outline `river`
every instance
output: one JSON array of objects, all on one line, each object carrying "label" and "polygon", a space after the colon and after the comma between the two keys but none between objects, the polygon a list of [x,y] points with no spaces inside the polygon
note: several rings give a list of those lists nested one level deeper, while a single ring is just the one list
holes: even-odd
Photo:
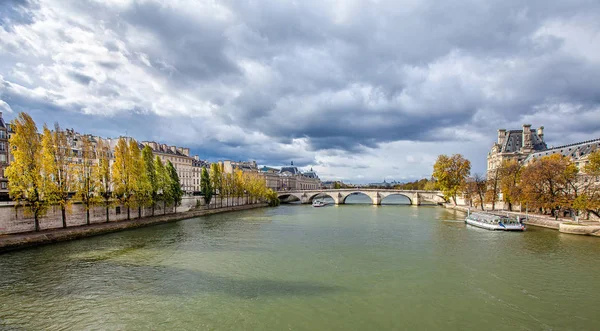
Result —
[{"label": "river", "polygon": [[[462,330],[466,329],[515,330],[597,330],[600,324],[598,309],[600,284],[600,241],[596,238],[567,235],[555,231],[531,227],[524,233],[491,232],[467,226],[462,221],[464,214],[431,206],[383,205],[350,204],[320,208],[303,205],[292,205],[215,215],[19,251],[0,255],[0,329],[19,330],[399,330]],[[365,202],[352,196],[348,202]]]}]

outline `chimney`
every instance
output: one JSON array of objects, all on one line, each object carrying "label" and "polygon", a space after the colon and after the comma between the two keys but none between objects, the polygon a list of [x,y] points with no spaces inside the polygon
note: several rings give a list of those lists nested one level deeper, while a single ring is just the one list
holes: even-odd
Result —
[{"label": "chimney", "polygon": [[177,147],[175,146],[170,146],[169,148],[171,152],[176,153],[177,153]]},{"label": "chimney", "polygon": [[522,147],[526,147],[527,137],[530,137],[531,131],[531,124],[523,124],[522,137],[522,141],[521,139],[522,145]]},{"label": "chimney", "polygon": [[544,126],[539,126],[541,127],[537,129],[537,133],[541,140],[544,141],[544,136],[543,129],[544,131]]},{"label": "chimney", "polygon": [[199,161],[199,156],[197,155],[196,154],[193,158],[197,161]]},{"label": "chimney", "polygon": [[183,148],[183,153],[184,155],[189,157],[190,151],[190,149],[188,148]]},{"label": "chimney", "polygon": [[501,145],[502,145],[506,136],[506,129],[499,129],[498,132],[498,144]]}]

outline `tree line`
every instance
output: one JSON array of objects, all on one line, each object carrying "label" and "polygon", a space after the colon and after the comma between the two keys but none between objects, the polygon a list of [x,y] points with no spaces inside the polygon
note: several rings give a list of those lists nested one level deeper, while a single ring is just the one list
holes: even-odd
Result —
[{"label": "tree line", "polygon": [[[103,206],[106,210],[106,222],[109,222],[109,208],[115,205],[122,205],[127,208],[127,217],[129,221],[131,208],[137,208],[139,218],[142,208],[150,207],[154,216],[157,204],[162,203],[165,214],[167,205],[172,205],[176,209],[181,202],[184,195],[176,169],[170,161],[163,163],[159,156],[154,156],[152,149],[148,145],[141,149],[137,141],[131,138],[119,138],[112,154],[111,146],[100,140],[94,143],[89,136],[81,136],[81,151],[75,155],[65,132],[56,123],[52,131],[45,124],[42,133],[38,133],[36,124],[28,114],[22,112],[11,124],[14,132],[9,139],[12,156],[12,160],[4,173],[9,181],[9,194],[17,207],[23,206],[26,213],[33,216],[35,231],[40,231],[39,221],[47,212],[49,206],[57,206],[61,209],[62,226],[67,228],[66,215],[70,210],[73,202],[80,202],[86,209],[86,224],[90,225],[90,209],[96,206]],[[221,165],[214,163],[210,172],[204,167],[201,174],[202,195],[208,205],[214,195],[218,194],[222,203],[223,196],[246,196],[248,201],[255,202],[259,199],[266,199],[276,205],[278,201],[276,193],[267,189],[264,180],[257,174],[248,174],[238,171],[233,174],[224,174]]]},{"label": "tree line", "polygon": [[458,154],[452,156],[440,155],[434,165],[433,177],[446,197],[456,203],[457,194],[463,194],[469,205],[483,209],[485,204],[491,204],[491,208],[495,210],[497,201],[503,201],[512,212],[515,204],[543,214],[556,214],[560,211],[600,215],[600,193],[597,180],[600,175],[600,151],[595,151],[588,156],[588,163],[580,170],[571,159],[560,154],[555,154],[535,159],[525,165],[514,159],[503,161],[498,168],[492,170],[485,176],[478,174],[470,176],[471,162]]},{"label": "tree line", "polygon": [[410,182],[399,184],[394,186],[394,189],[399,190],[422,190],[435,191],[439,190],[439,188],[436,180],[424,178],[423,179],[412,181],[414,182]]}]

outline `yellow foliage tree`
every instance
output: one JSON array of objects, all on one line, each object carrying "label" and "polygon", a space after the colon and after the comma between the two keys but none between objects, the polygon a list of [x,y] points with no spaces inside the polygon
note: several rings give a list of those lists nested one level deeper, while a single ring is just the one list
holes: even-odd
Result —
[{"label": "yellow foliage tree", "polygon": [[81,201],[85,208],[86,212],[86,224],[90,225],[90,209],[95,205],[102,201],[100,194],[101,182],[101,172],[99,171],[93,144],[90,137],[84,135],[82,138],[81,162],[74,165],[75,177],[75,196],[77,200]]},{"label": "yellow foliage tree", "polygon": [[127,219],[130,220],[130,209],[132,205],[134,190],[134,179],[132,175],[134,165],[131,156],[129,149],[129,146],[125,138],[121,137],[118,141],[115,147],[114,160],[112,167],[113,185],[113,196],[127,208]]},{"label": "yellow foliage tree", "polygon": [[521,198],[521,189],[519,183],[521,174],[522,166],[517,160],[513,159],[514,160],[506,160],[501,164],[500,169],[500,191],[502,192],[503,202],[508,203],[508,207],[512,212],[513,205],[515,202],[519,202]]},{"label": "yellow foliage tree", "polygon": [[523,169],[521,175],[520,184],[522,191],[522,200],[530,207],[539,208],[544,211],[555,210],[571,206],[573,201],[577,197],[570,194],[571,187],[577,179],[578,168],[572,163],[570,159],[559,154],[555,154],[534,160]]},{"label": "yellow foliage tree", "polygon": [[42,175],[42,165],[41,160],[42,148],[36,125],[32,118],[27,114],[23,112],[11,123],[14,133],[9,140],[9,144],[12,149],[12,154],[14,159],[6,169],[5,174],[9,181],[8,187],[11,198],[16,202],[16,206],[24,206],[27,213],[33,215],[35,232],[40,230],[39,219],[47,212],[48,203],[44,195],[44,181]]},{"label": "yellow foliage tree", "polygon": [[110,222],[109,213],[109,209],[111,204],[112,188],[113,183],[111,170],[110,163],[111,155],[110,146],[106,143],[100,139],[97,144],[96,149],[96,153],[98,160],[97,172],[97,176],[99,183],[98,192],[100,197],[102,197],[103,203],[105,208],[106,218],[106,222]]},{"label": "yellow foliage tree", "polygon": [[60,205],[62,222],[63,229],[67,227],[66,218],[66,214],[71,204],[69,194],[73,191],[74,187],[73,172],[71,160],[73,156],[67,138],[66,133],[60,129],[59,125],[55,123],[55,130],[51,131],[44,125],[42,140],[42,173],[44,174],[46,195],[51,203]]},{"label": "yellow foliage tree", "polygon": [[433,177],[437,182],[441,190],[444,194],[446,198],[451,198],[456,206],[457,194],[462,191],[466,184],[466,180],[470,173],[471,166],[470,161],[466,159],[461,154],[456,154],[450,157],[441,154],[434,165]]},{"label": "yellow foliage tree", "polygon": [[152,186],[149,180],[146,170],[146,165],[142,157],[138,143],[132,138],[129,143],[129,156],[131,167],[129,168],[132,187],[131,193],[133,194],[132,202],[138,209],[138,218],[141,218],[141,208],[151,204],[152,194]]}]

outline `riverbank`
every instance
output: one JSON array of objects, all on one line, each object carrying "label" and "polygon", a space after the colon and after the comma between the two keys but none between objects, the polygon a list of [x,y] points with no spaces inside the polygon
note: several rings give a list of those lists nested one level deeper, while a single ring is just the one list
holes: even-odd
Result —
[{"label": "riverbank", "polygon": [[35,246],[43,245],[58,242],[72,240],[143,227],[159,224],[169,223],[191,218],[226,212],[245,210],[268,207],[266,203],[255,204],[211,209],[193,209],[185,212],[147,217],[136,219],[105,223],[98,223],[74,227],[44,230],[39,232],[31,232],[16,234],[0,235],[0,253]]},{"label": "riverbank", "polygon": [[[562,233],[581,235],[591,235],[600,237],[600,224],[597,222],[580,222],[580,224],[574,224],[571,219],[558,218],[558,221],[555,218],[543,215],[531,214],[526,214],[518,212],[503,211],[494,211],[503,214],[505,213],[514,216],[518,216],[523,218],[527,217],[527,220],[523,222],[528,225],[547,228],[560,231]],[[445,204],[444,207],[450,209],[462,211],[466,213],[470,208],[472,212],[477,211],[479,209],[463,206],[457,206],[450,204]]]}]

